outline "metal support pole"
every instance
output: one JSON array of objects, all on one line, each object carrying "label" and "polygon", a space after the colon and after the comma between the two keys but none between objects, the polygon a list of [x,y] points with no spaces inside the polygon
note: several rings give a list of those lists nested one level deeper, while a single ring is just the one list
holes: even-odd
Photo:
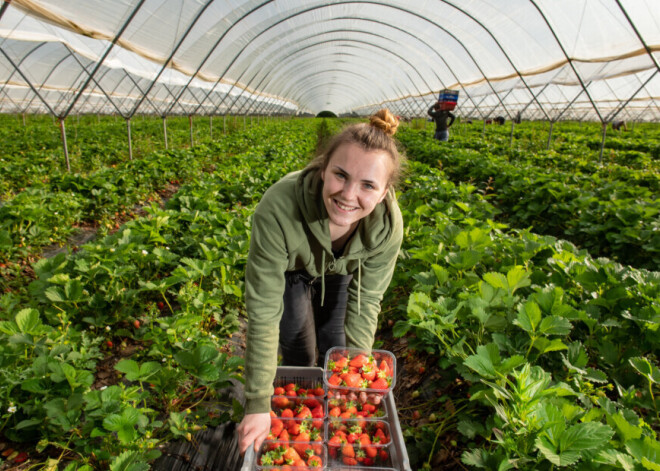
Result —
[{"label": "metal support pole", "polygon": [[602,162],[604,147],[606,137],[607,123],[608,122],[603,122],[602,125],[602,139],[600,152],[599,159],[599,164],[603,165],[602,164]]},{"label": "metal support pole", "polygon": [[223,115],[223,134],[226,134],[226,115],[227,114]]},{"label": "metal support pole", "polygon": [[213,116],[209,116],[209,126],[210,138],[214,137],[213,136]]},{"label": "metal support pole", "polygon": [[65,123],[63,118],[59,118],[58,120],[61,133],[61,138],[62,138],[64,154],[67,168],[67,171],[71,172],[70,165],[69,156],[67,143]]},{"label": "metal support pole", "polygon": [[514,127],[515,125],[514,120],[511,120],[511,125],[510,142],[510,148],[512,148],[513,143],[514,131]]},{"label": "metal support pole", "polygon": [[188,116],[189,120],[189,124],[190,142],[190,147],[192,148],[194,147],[193,132],[193,122],[192,115],[190,115]]},{"label": "metal support pole", "polygon": [[129,156],[129,160],[133,160],[132,146],[131,125],[131,119],[127,117],[126,121],[127,129],[128,146]]},{"label": "metal support pole", "polygon": [[166,116],[164,116],[162,117],[163,123],[163,128],[164,136],[165,148],[167,151],[168,147],[167,126],[166,121]]},{"label": "metal support pole", "polygon": [[554,121],[550,121],[550,125],[548,138],[547,145],[546,149],[549,150],[551,145],[553,131]]}]

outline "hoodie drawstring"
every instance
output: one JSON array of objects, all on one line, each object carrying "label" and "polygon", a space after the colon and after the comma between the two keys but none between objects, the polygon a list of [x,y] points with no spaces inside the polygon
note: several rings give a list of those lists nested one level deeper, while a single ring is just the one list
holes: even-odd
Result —
[{"label": "hoodie drawstring", "polygon": [[321,304],[322,308],[324,306],[325,286],[324,280],[325,270],[325,251],[322,251],[322,262],[321,267],[322,265],[321,286]]},{"label": "hoodie drawstring", "polygon": [[360,315],[360,309],[361,301],[360,303],[361,282],[361,259],[358,259],[358,278],[357,299],[357,310],[358,318]]}]

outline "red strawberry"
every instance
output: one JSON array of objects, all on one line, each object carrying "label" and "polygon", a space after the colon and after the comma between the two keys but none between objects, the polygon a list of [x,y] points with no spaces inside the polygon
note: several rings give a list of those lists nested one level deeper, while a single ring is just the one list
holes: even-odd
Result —
[{"label": "red strawberry", "polygon": [[290,402],[288,398],[284,396],[274,396],[272,399],[272,403],[273,407],[280,409],[284,409],[288,407],[290,404]]},{"label": "red strawberry", "polygon": [[298,454],[302,456],[306,454],[307,450],[312,449],[308,442],[310,442],[310,436],[308,432],[301,427],[301,432],[294,440],[294,447]]},{"label": "red strawberry", "polygon": [[312,417],[312,415],[311,411],[307,406],[303,405],[298,409],[298,412],[295,417],[298,418],[303,419],[305,418]]},{"label": "red strawberry", "polygon": [[376,438],[377,440],[378,438],[378,443],[382,444],[386,444],[389,443],[389,439],[381,428],[378,428],[374,434],[374,442]]},{"label": "red strawberry", "polygon": [[349,366],[358,368],[358,369],[363,367],[367,362],[368,364],[368,359],[366,355],[362,354],[358,354],[357,356],[350,360],[349,365]]},{"label": "red strawberry", "polygon": [[301,422],[296,420],[292,420],[289,424],[288,432],[290,436],[295,438],[295,437],[299,435],[300,432]]},{"label": "red strawberry", "polygon": [[389,455],[386,449],[382,448],[379,451],[379,457],[381,461],[385,462],[388,460],[389,456]]},{"label": "red strawberry", "polygon": [[279,419],[275,418],[271,418],[271,432],[275,437],[279,437],[279,436],[284,428],[284,426],[283,422]]},{"label": "red strawberry", "polygon": [[341,376],[345,386],[353,388],[357,388],[361,387],[362,379],[361,375],[357,373],[346,373]]},{"label": "red strawberry", "polygon": [[378,378],[372,382],[370,386],[371,389],[381,390],[385,390],[389,388],[389,385],[387,380],[383,378]]},{"label": "red strawberry", "polygon": [[319,467],[319,468],[323,466],[322,459],[316,455],[312,455],[307,461],[307,465],[311,467]]},{"label": "red strawberry", "polygon": [[310,397],[310,398],[305,399],[303,402],[304,405],[313,410],[317,407],[322,406],[319,400]]},{"label": "red strawberry", "polygon": [[335,386],[339,386],[340,385],[342,380],[340,376],[336,374],[334,374],[329,377],[328,382],[331,385]]},{"label": "red strawberry", "polygon": [[344,444],[342,448],[342,455],[345,457],[355,457],[355,451],[352,445],[353,444]]},{"label": "red strawberry", "polygon": [[282,456],[286,462],[292,464],[297,461],[301,459],[300,455],[297,452],[293,447],[286,447],[286,448]]},{"label": "red strawberry", "polygon": [[340,372],[345,368],[348,366],[348,358],[341,356],[339,358],[329,362],[328,365],[329,369],[334,372]]},{"label": "red strawberry", "polygon": [[362,373],[361,371],[362,376],[365,380],[372,381],[374,380],[376,376],[376,372],[375,368],[370,365],[365,365],[362,369]]},{"label": "red strawberry", "polygon": [[386,376],[390,376],[392,375],[392,371],[389,365],[386,361],[387,360],[382,360],[379,366],[379,373],[381,372],[385,373]]}]

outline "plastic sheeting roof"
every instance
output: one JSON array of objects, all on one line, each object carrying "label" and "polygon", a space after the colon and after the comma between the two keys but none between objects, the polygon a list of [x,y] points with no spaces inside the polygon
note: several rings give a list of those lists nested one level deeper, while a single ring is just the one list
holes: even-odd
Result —
[{"label": "plastic sheeting roof", "polygon": [[658,121],[660,114],[660,7],[657,0],[375,0],[371,1],[257,0],[5,0],[0,11],[0,112],[48,112],[62,118],[74,113],[119,113],[127,119],[136,114],[279,114],[316,113],[320,111],[367,114],[385,105],[401,116],[423,116],[441,89],[449,88],[460,91],[457,114],[470,117],[521,116],[527,119],[630,120]]}]

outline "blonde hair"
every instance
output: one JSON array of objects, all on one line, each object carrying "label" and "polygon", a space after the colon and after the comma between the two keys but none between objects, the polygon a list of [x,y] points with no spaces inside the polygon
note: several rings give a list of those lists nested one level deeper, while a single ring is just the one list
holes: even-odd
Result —
[{"label": "blonde hair", "polygon": [[396,186],[400,180],[405,162],[405,157],[399,151],[397,143],[393,137],[397,130],[399,124],[398,120],[388,109],[384,108],[371,115],[368,123],[361,123],[350,125],[330,140],[326,148],[313,160],[308,164],[307,169],[316,169],[319,173],[326,169],[334,152],[343,144],[356,144],[366,151],[384,151],[390,156],[392,164],[392,171],[387,185]]}]

